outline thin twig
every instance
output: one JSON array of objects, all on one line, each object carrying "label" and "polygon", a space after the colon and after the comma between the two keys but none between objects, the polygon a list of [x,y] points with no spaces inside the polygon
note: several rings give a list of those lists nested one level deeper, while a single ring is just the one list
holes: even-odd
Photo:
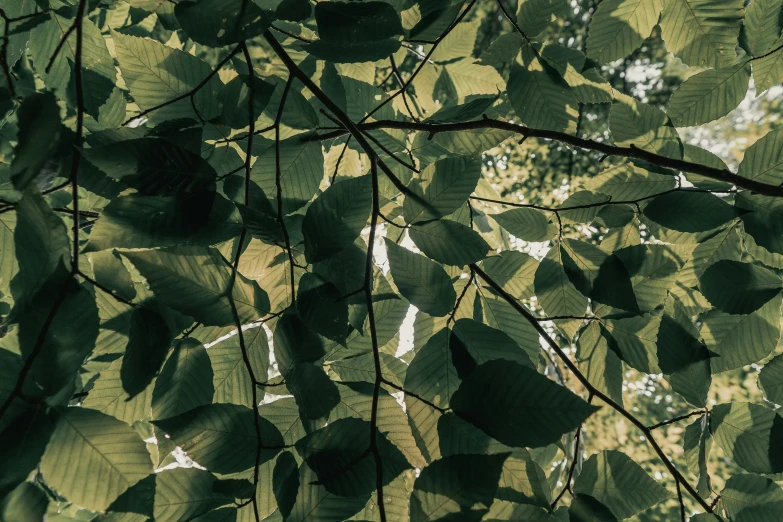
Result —
[{"label": "thin twig", "polygon": [[708,410],[698,410],[682,415],[656,424],[648,427],[649,430],[652,431],[661,427],[672,424],[691,417],[701,415],[708,413]]},{"label": "thin twig", "polygon": [[417,394],[413,393],[394,383],[385,379],[382,379],[382,383],[401,392],[406,395],[416,399],[417,400],[438,411],[442,414],[448,413],[449,409],[438,406]]},{"label": "thin twig", "polygon": [[96,288],[121,303],[131,307],[136,308],[138,305],[119,296],[112,290],[106,287],[99,283],[94,279],[88,276],[82,272],[78,270],[77,275],[78,275]]},{"label": "thin twig", "polygon": [[[188,92],[145,110],[125,121],[122,126],[125,126],[132,122],[166,106],[173,104],[186,98],[190,98],[195,110],[195,104],[194,100],[195,94],[203,88],[219,71],[223,66],[241,50],[242,44],[240,44],[231,51],[201,82]],[[196,114],[200,119],[200,115],[196,109]],[[250,90],[252,93],[252,85]]]},{"label": "thin twig", "polygon": [[675,480],[679,480],[688,492],[705,510],[712,512],[710,506],[690,484],[669,459],[653,436],[649,428],[631,413],[597,388],[584,376],[576,365],[561,348],[558,344],[540,324],[527,308],[522,305],[479,267],[473,263],[471,266],[480,278],[496,291],[500,296],[531,324],[577,379],[590,393],[618,412],[640,430]]},{"label": "thin twig", "polygon": [[473,7],[477,0],[472,0],[451,25],[438,37],[436,41],[432,42],[432,46],[424,58],[405,83],[404,86],[384,100],[366,115],[359,123],[363,123],[396,97],[404,92],[408,88],[419,73],[430,60],[438,46],[443,40],[465,17]]}]

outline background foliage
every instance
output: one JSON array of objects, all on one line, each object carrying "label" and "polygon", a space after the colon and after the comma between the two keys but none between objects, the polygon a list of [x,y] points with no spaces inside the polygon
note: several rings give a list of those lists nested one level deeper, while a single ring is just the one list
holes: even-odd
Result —
[{"label": "background foliage", "polygon": [[4,520],[189,521],[538,521],[692,520],[777,521],[783,518],[783,421],[776,410],[783,401],[783,359],[779,347],[783,257],[783,131],[778,126],[783,78],[783,3],[779,0],[381,0],[352,2],[292,0],[0,0],[3,34],[0,52],[0,516]]}]

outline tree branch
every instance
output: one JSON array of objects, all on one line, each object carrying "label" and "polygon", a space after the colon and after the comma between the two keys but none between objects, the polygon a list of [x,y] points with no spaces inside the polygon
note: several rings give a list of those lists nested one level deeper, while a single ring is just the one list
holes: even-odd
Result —
[{"label": "tree branch", "polygon": [[360,123],[364,122],[399,95],[405,92],[412,82],[423,68],[428,62],[441,42],[465,17],[475,4],[477,0],[472,0],[457,18],[432,44],[432,46],[421,62],[401,88],[380,103],[363,118]]},{"label": "tree branch", "polygon": [[376,374],[373,391],[370,427],[370,450],[373,454],[376,467],[376,493],[380,522],[387,522],[383,493],[383,463],[377,443],[377,422],[379,397],[382,378],[380,359],[380,350],[378,342],[372,295],[373,250],[380,207],[379,198],[378,167],[384,165],[363,134],[351,120],[293,61],[286,51],[270,32],[266,31],[263,36],[288,69],[290,75],[300,80],[349,132],[370,158],[371,166],[370,170],[373,188],[371,221],[365,267],[364,289]]},{"label": "tree branch", "polygon": [[[382,129],[397,129],[433,133],[467,131],[471,130],[492,129],[504,130],[525,136],[559,141],[582,149],[595,151],[610,156],[622,157],[641,160],[666,169],[696,174],[719,181],[728,182],[736,186],[768,196],[783,197],[783,187],[764,183],[737,175],[726,169],[721,169],[687,161],[671,158],[644,150],[634,146],[624,147],[578,137],[563,132],[532,128],[522,125],[500,120],[482,119],[476,121],[460,123],[434,123],[381,120],[359,124],[358,128],[363,131]],[[345,134],[345,130],[337,130],[308,138],[321,140],[335,138]]]},{"label": "tree branch", "polygon": [[477,275],[492,288],[521,315],[528,321],[558,356],[589,393],[600,399],[623,416],[641,431],[667,469],[685,488],[692,497],[707,511],[712,512],[712,508],[687,481],[684,477],[668,458],[652,435],[651,431],[638,419],[624,408],[594,386],[589,381],[581,372],[576,365],[561,348],[558,344],[540,324],[527,308],[522,305],[479,267],[475,264],[471,264]]}]

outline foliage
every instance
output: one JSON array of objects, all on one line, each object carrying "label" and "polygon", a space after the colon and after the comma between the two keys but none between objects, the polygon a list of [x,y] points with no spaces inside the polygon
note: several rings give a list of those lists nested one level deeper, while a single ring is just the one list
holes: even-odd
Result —
[{"label": "foliage", "polygon": [[[774,127],[778,106],[763,96],[783,82],[783,7],[775,0],[610,0],[598,3],[561,0],[378,0],[357,2],[293,0],[0,0],[4,31],[0,51],[0,514],[2,520],[188,521],[446,521],[781,520],[783,355],[778,355],[783,280],[783,130]],[[717,156],[687,138],[722,125],[750,95],[770,111],[752,145]],[[633,64],[664,72],[654,89],[629,77]]]}]

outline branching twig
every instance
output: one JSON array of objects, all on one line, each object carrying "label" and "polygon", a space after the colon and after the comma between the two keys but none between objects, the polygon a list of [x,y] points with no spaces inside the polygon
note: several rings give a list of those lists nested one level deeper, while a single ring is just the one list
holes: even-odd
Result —
[{"label": "branching twig", "polygon": [[[207,84],[219,71],[223,66],[241,50],[243,44],[240,44],[231,51],[203,80],[190,91],[167,101],[145,110],[125,121],[122,126],[125,126],[132,122],[166,106],[173,104],[186,98],[190,98],[192,104],[195,104],[194,100],[195,94]],[[196,114],[200,117],[196,109]],[[252,93],[252,85],[250,90]]]},{"label": "branching twig", "polygon": [[527,308],[522,305],[479,267],[473,263],[471,266],[479,277],[492,288],[509,304],[533,326],[539,334],[564,363],[582,385],[593,395],[618,412],[641,431],[672,476],[682,484],[688,492],[705,510],[712,512],[710,505],[705,501],[668,458],[661,447],[654,438],[650,429],[631,413],[589,382],[576,365],[561,348],[558,344],[540,324]]},{"label": "branching twig", "polygon": [[438,46],[442,41],[465,17],[473,7],[477,0],[471,0],[467,6],[451,25],[432,43],[432,46],[421,62],[401,88],[384,100],[366,115],[359,123],[363,123],[399,95],[406,91],[416,77],[423,68],[430,60]]},{"label": "branching twig", "polygon": [[[636,159],[670,170],[696,174],[719,181],[731,183],[735,186],[770,196],[783,197],[783,187],[764,183],[737,175],[728,170],[672,158],[644,150],[634,146],[624,147],[570,135],[563,132],[531,128],[523,125],[500,120],[481,119],[475,121],[456,123],[434,123],[385,120],[363,123],[358,126],[359,130],[396,129],[427,132],[434,134],[445,132],[454,132],[485,129],[495,129],[508,131],[530,137],[560,141],[582,149],[595,151],[606,155]],[[332,139],[345,134],[346,130],[337,130],[316,136],[309,139]]]}]

